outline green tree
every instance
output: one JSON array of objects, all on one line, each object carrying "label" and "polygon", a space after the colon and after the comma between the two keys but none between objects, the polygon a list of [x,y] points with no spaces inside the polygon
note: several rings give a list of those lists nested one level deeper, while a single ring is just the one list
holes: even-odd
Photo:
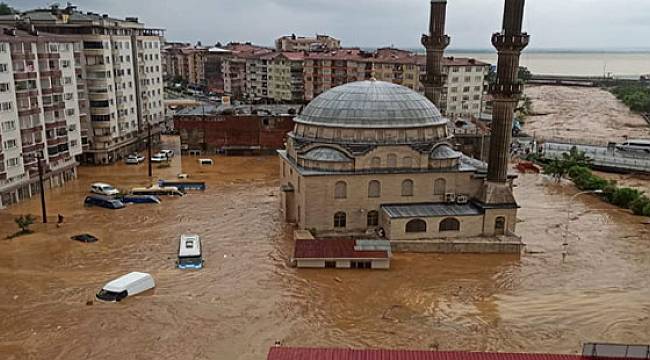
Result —
[{"label": "green tree", "polygon": [[14,219],[16,223],[21,230],[21,233],[28,233],[32,231],[28,227],[35,223],[35,218],[33,215],[29,214],[27,215],[21,215],[18,217]]},{"label": "green tree", "polygon": [[519,68],[518,75],[518,79],[524,82],[525,83],[532,79],[532,74],[527,67],[521,66]]},{"label": "green tree", "polygon": [[12,15],[16,13],[16,11],[4,2],[1,2],[0,5],[0,15]]},{"label": "green tree", "polygon": [[587,169],[591,166],[592,160],[587,157],[584,152],[580,152],[575,146],[570,149],[569,153],[563,153],[561,159],[553,159],[549,164],[544,167],[544,173],[553,177],[558,181],[568,175],[570,170],[575,167],[582,167]]}]

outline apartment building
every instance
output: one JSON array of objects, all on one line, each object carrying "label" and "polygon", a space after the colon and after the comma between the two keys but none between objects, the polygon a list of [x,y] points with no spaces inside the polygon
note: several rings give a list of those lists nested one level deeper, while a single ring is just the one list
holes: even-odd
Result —
[{"label": "apartment building", "polygon": [[355,48],[356,49],[342,49],[334,51],[322,52],[315,52],[307,53],[305,57],[303,69],[304,89],[304,100],[309,101],[318,95],[334,87],[350,82],[364,80],[372,78],[373,74],[373,64],[371,60],[372,54]]},{"label": "apartment building", "polygon": [[196,45],[195,46],[185,43],[167,43],[163,48],[161,53],[164,77],[170,79],[181,79],[185,81],[191,86],[205,86],[206,82],[205,65],[209,48]]},{"label": "apartment building", "polygon": [[46,187],[57,187],[76,177],[77,162],[74,158],[82,154],[82,139],[80,121],[81,113],[75,62],[75,41],[69,38],[40,32],[28,24],[18,23],[13,26],[0,26],[0,208],[13,204],[37,194],[39,190],[37,158],[41,158]]},{"label": "apartment building", "polygon": [[[224,48],[230,51],[230,55],[222,61],[222,71],[224,79],[224,94],[232,97],[236,99],[254,99],[257,95],[262,93],[261,84],[266,77],[261,74],[257,69],[257,59],[264,55],[272,53],[272,49],[257,46],[250,43],[230,43]],[[268,94],[268,82],[265,86]]]},{"label": "apartment building", "polygon": [[268,66],[268,97],[276,102],[297,102],[304,101],[305,94],[304,85],[304,77],[303,70],[304,56],[304,52],[284,52],[280,53],[275,53],[271,56],[265,57],[269,61]]},{"label": "apartment building", "polygon": [[486,90],[486,77],[489,72],[490,65],[473,59],[463,58],[448,57],[443,59],[443,71],[447,76],[447,82],[443,89],[443,95],[441,99],[441,106],[445,115],[452,118],[457,117],[470,116],[479,117],[483,109],[483,96]]},{"label": "apartment building", "polygon": [[49,9],[32,10],[16,15],[0,16],[0,25],[17,21],[28,22],[39,30],[64,36],[77,42],[74,46],[78,51],[76,75],[80,83],[79,90],[88,97],[87,116],[81,117],[81,126],[87,135],[87,145],[82,160],[89,163],[100,164],[111,163],[142,147],[147,127],[151,125],[155,143],[159,140],[160,126],[164,119],[161,47],[162,30],[147,28],[135,18],[118,19],[89,12],[84,14],[71,5],[64,8],[53,6]]},{"label": "apartment building", "polygon": [[327,35],[317,35],[314,37],[297,36],[294,34],[287,36],[282,36],[275,41],[276,50],[286,52],[313,51],[335,50],[341,48],[340,40]]}]

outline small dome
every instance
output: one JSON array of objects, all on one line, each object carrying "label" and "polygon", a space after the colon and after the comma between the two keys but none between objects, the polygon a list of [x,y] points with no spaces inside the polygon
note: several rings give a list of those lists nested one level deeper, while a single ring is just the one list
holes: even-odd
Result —
[{"label": "small dome", "polygon": [[404,128],[425,127],[445,124],[447,120],[442,117],[438,109],[428,99],[416,92],[404,86],[381,81],[370,80],[349,83],[336,87],[325,92],[313,99],[295,119],[297,123],[317,126],[351,128],[369,128],[373,129],[388,128]]},{"label": "small dome", "polygon": [[308,152],[300,157],[306,160],[321,161],[330,162],[348,162],[352,160],[347,155],[340,151],[332,148],[326,147],[319,147],[308,151]]},{"label": "small dome", "polygon": [[456,159],[461,158],[462,154],[454,150],[448,145],[443,144],[436,147],[430,154],[430,158],[434,160],[441,160]]}]

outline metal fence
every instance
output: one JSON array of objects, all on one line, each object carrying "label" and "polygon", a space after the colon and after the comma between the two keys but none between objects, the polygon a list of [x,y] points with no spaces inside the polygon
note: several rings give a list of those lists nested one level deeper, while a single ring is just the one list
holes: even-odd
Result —
[{"label": "metal fence", "polygon": [[592,357],[620,358],[641,359],[650,359],[650,345],[636,345],[620,344],[598,343],[587,343],[583,345],[583,350],[582,355]]},{"label": "metal fence", "polygon": [[564,144],[545,143],[542,150],[544,157],[552,159],[561,158],[562,154],[567,153],[575,146],[578,150],[585,153],[588,158],[590,158],[595,166],[624,170],[628,170],[646,172],[650,172],[650,156],[645,156],[641,154],[625,153],[624,154],[613,149],[590,146],[580,146]]}]

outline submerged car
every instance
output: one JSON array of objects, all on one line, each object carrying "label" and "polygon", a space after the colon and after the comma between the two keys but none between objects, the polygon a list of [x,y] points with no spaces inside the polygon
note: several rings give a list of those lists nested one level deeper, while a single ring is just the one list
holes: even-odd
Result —
[{"label": "submerged car", "polygon": [[110,302],[118,302],[127,297],[135,295],[154,288],[156,286],[152,276],[147,273],[135,272],[131,272],[107,283],[96,295],[97,299]]},{"label": "submerged car", "polygon": [[129,154],[125,160],[126,165],[127,164],[136,164],[136,165],[144,161],[145,159],[145,157],[141,155],[137,154]]},{"label": "submerged car", "polygon": [[166,158],[170,158],[174,157],[174,150],[167,149],[164,149],[160,150],[160,153],[164,154],[168,157]]},{"label": "submerged car", "polygon": [[101,195],[112,196],[119,194],[119,190],[118,190],[111,185],[110,184],[102,183],[93,183],[90,188],[90,192],[93,193]]},{"label": "submerged car", "polygon": [[84,206],[88,207],[97,206],[106,208],[111,209],[120,209],[125,207],[124,203],[121,201],[112,197],[105,196],[101,195],[90,195],[85,198],[84,202]]},{"label": "submerged car", "polygon": [[79,234],[81,235],[76,235],[71,237],[72,240],[74,240],[86,243],[93,243],[98,241],[98,239],[94,236],[90,234]]},{"label": "submerged car", "polygon": [[162,162],[168,161],[168,157],[163,153],[155,153],[151,158],[151,162],[159,163]]}]

